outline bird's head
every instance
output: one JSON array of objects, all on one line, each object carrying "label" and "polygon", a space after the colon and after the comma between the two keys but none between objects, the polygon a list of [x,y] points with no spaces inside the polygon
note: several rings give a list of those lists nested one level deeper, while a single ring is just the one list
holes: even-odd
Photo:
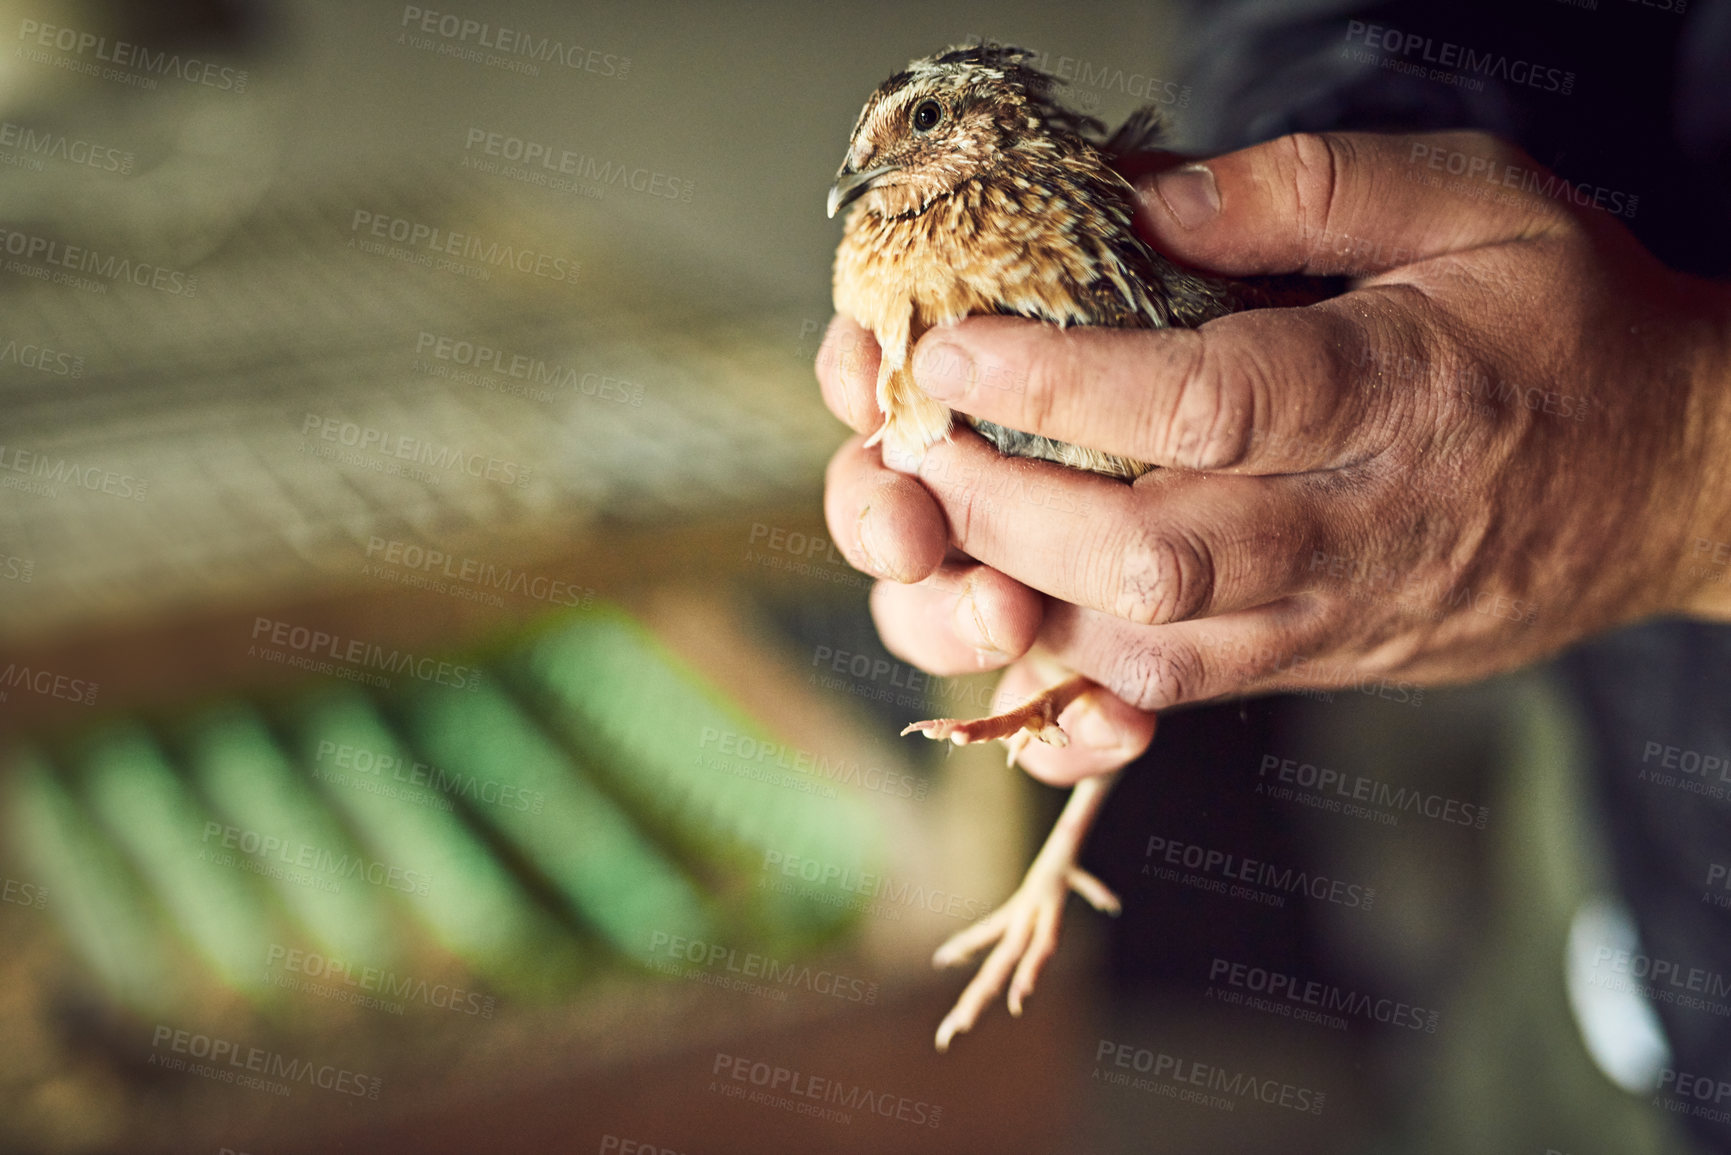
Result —
[{"label": "bird's head", "polygon": [[1029,54],[1023,49],[993,45],[960,46],[910,64],[908,69],[887,79],[867,100],[854,129],[848,151],[828,197],[829,216],[857,199],[867,198],[866,205],[883,216],[915,215],[1000,163],[1009,149],[1049,147],[1054,134],[1078,134],[1099,127],[1099,123],[1065,110],[1051,99],[1052,77],[1024,62]]}]

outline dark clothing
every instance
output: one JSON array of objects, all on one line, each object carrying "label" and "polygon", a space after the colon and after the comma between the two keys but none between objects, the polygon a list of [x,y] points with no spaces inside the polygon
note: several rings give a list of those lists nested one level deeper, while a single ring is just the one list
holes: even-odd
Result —
[{"label": "dark clothing", "polygon": [[[1204,4],[1196,6],[1183,146],[1211,152],[1239,147],[1291,131],[1480,128],[1508,138],[1575,185],[1574,200],[1617,215],[1665,264],[1712,278],[1731,273],[1731,2],[1672,0],[1591,0],[1357,4],[1324,2]],[[1578,646],[1559,661],[1588,721],[1594,779],[1623,897],[1636,917],[1645,955],[1705,974],[1697,994],[1729,1004],[1731,976],[1731,911],[1717,905],[1731,861],[1731,627],[1667,621],[1630,628]],[[1731,1018],[1663,1002],[1655,1007],[1669,1039],[1675,1072],[1731,1083]],[[1698,1141],[1731,1150],[1731,1125],[1687,1118]]]},{"label": "dark clothing", "polygon": [[[1593,10],[1547,0],[1445,0],[1435,3],[1220,3],[1198,3],[1187,80],[1193,90],[1180,127],[1183,144],[1212,151],[1231,149],[1294,131],[1483,129],[1518,143],[1536,160],[1581,186],[1639,198],[1633,212],[1617,213],[1650,249],[1671,267],[1715,277],[1731,269],[1731,3],[1691,0],[1683,15],[1654,5],[1685,0],[1597,0]],[[1390,32],[1400,34],[1402,50],[1389,51]],[[1412,73],[1416,70],[1450,74],[1450,81]],[[1385,33],[1370,44],[1373,24]]]}]

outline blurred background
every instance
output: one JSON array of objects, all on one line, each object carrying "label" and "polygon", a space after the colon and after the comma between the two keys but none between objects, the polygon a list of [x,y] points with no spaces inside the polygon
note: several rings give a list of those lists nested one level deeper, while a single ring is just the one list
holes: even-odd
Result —
[{"label": "blurred background", "polygon": [[[1684,1150],[1665,1115],[1639,1093],[1653,1058],[1614,1082],[1580,1036],[1565,976],[1568,943],[1617,942],[1614,909],[1584,941],[1580,916],[1608,886],[1568,711],[1542,672],[1462,691],[1266,700],[1177,714],[1109,805],[1087,859],[1126,902],[1116,922],[1072,903],[1058,959],[1020,1022],[999,1007],[941,1058],[930,1037],[965,978],[930,970],[935,945],[1010,894],[1062,799],[980,752],[895,738],[913,718],[984,709],[991,682],[927,678],[881,650],[866,611],[868,584],[829,543],[819,507],[823,466],[844,432],[821,406],[810,366],[831,311],[825,194],[864,96],[909,59],[970,38],[1025,44],[1074,81],[1068,101],[1111,122],[1152,99],[1184,123],[1180,23],[1163,5],[416,5],[186,0],[166,5],[0,3],[0,1040],[0,1150],[25,1152],[606,1151],[1381,1151],[1632,1152]],[[1160,872],[1170,846],[1263,859],[1356,898],[1221,893],[1194,871]],[[1343,810],[1327,781],[1382,787],[1383,806]]]}]

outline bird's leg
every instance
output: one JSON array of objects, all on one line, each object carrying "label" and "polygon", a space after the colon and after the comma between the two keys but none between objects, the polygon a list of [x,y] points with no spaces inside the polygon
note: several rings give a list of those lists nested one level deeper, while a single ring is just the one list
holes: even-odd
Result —
[{"label": "bird's leg", "polygon": [[917,387],[907,360],[908,351],[927,327],[915,318],[910,305],[906,313],[894,315],[873,331],[880,344],[881,354],[875,397],[886,421],[864,444],[868,447],[883,442],[888,452],[917,459],[933,443],[948,436],[952,425],[952,411]]},{"label": "bird's leg", "polygon": [[904,366],[882,376],[878,390],[879,405],[885,415],[885,422],[865,443],[868,447],[882,441],[887,451],[917,459],[932,444],[949,436],[952,424],[952,414],[948,408],[920,390],[913,382],[910,369]]},{"label": "bird's leg", "polygon": [[947,739],[958,745],[1003,738],[1009,747],[1008,765],[1014,767],[1021,751],[1034,736],[1051,745],[1062,747],[1068,745],[1068,738],[1056,720],[1072,702],[1096,686],[1092,680],[1081,676],[1073,676],[1042,692],[1015,709],[986,718],[970,720],[944,718],[912,723],[902,731],[903,736],[918,731],[933,740]]},{"label": "bird's leg", "polygon": [[1097,909],[1116,916],[1121,905],[1110,889],[1077,864],[1081,845],[1119,771],[1082,780],[1075,786],[1059,818],[1014,895],[987,918],[950,938],[933,956],[934,965],[945,968],[966,962],[986,946],[996,944],[938,1029],[935,1041],[937,1050],[944,1053],[955,1036],[971,1029],[989,1002],[1009,983],[1007,1002],[1011,1015],[1020,1016],[1023,1000],[1032,992],[1043,967],[1055,951],[1064,907],[1069,891],[1073,889]]},{"label": "bird's leg", "polygon": [[[966,961],[988,945],[996,944],[937,1032],[936,1047],[945,1052],[955,1035],[970,1030],[986,1006],[1009,983],[1007,1002],[1012,1015],[1020,1015],[1023,1003],[1055,949],[1065,901],[1072,888],[1099,910],[1116,915],[1120,909],[1118,899],[1104,884],[1076,864],[1082,843],[1119,772],[1084,779],[1074,788],[1061,815],[1015,894],[989,917],[948,940],[934,955],[935,966],[954,966]],[[1056,720],[1069,705],[1098,685],[1086,677],[1073,674],[1010,711],[977,720],[938,719],[909,725],[902,733],[921,732],[934,741],[946,738],[958,745],[994,739],[1007,741],[1010,766],[1033,737],[1062,748],[1069,739]]]}]

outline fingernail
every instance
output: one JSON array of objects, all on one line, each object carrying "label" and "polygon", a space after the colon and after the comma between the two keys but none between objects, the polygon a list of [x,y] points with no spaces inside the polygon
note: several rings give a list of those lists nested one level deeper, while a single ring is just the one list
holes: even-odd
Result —
[{"label": "fingernail", "polygon": [[875,519],[871,516],[873,506],[867,505],[860,513],[856,522],[856,530],[861,551],[865,556],[873,573],[878,576],[900,581],[907,580],[883,562],[880,546],[876,539]]},{"label": "fingernail", "polygon": [[948,342],[941,342],[934,345],[922,344],[916,352],[913,367],[915,382],[923,391],[937,399],[944,400],[962,397],[968,391],[974,372],[974,364],[970,355],[960,347]]},{"label": "fingernail", "polygon": [[1207,222],[1219,213],[1221,206],[1219,193],[1213,173],[1206,166],[1193,164],[1165,171],[1157,175],[1154,182],[1157,194],[1172,217],[1185,229],[1191,229]]},{"label": "fingernail", "polygon": [[995,665],[1008,656],[995,642],[981,612],[971,582],[958,601],[954,611],[954,617],[959,637],[973,648],[983,668]]},{"label": "fingernail", "polygon": [[1078,743],[1095,750],[1111,750],[1123,745],[1123,736],[1118,728],[1095,704],[1091,698],[1084,698],[1080,705],[1081,715],[1069,729]]}]

